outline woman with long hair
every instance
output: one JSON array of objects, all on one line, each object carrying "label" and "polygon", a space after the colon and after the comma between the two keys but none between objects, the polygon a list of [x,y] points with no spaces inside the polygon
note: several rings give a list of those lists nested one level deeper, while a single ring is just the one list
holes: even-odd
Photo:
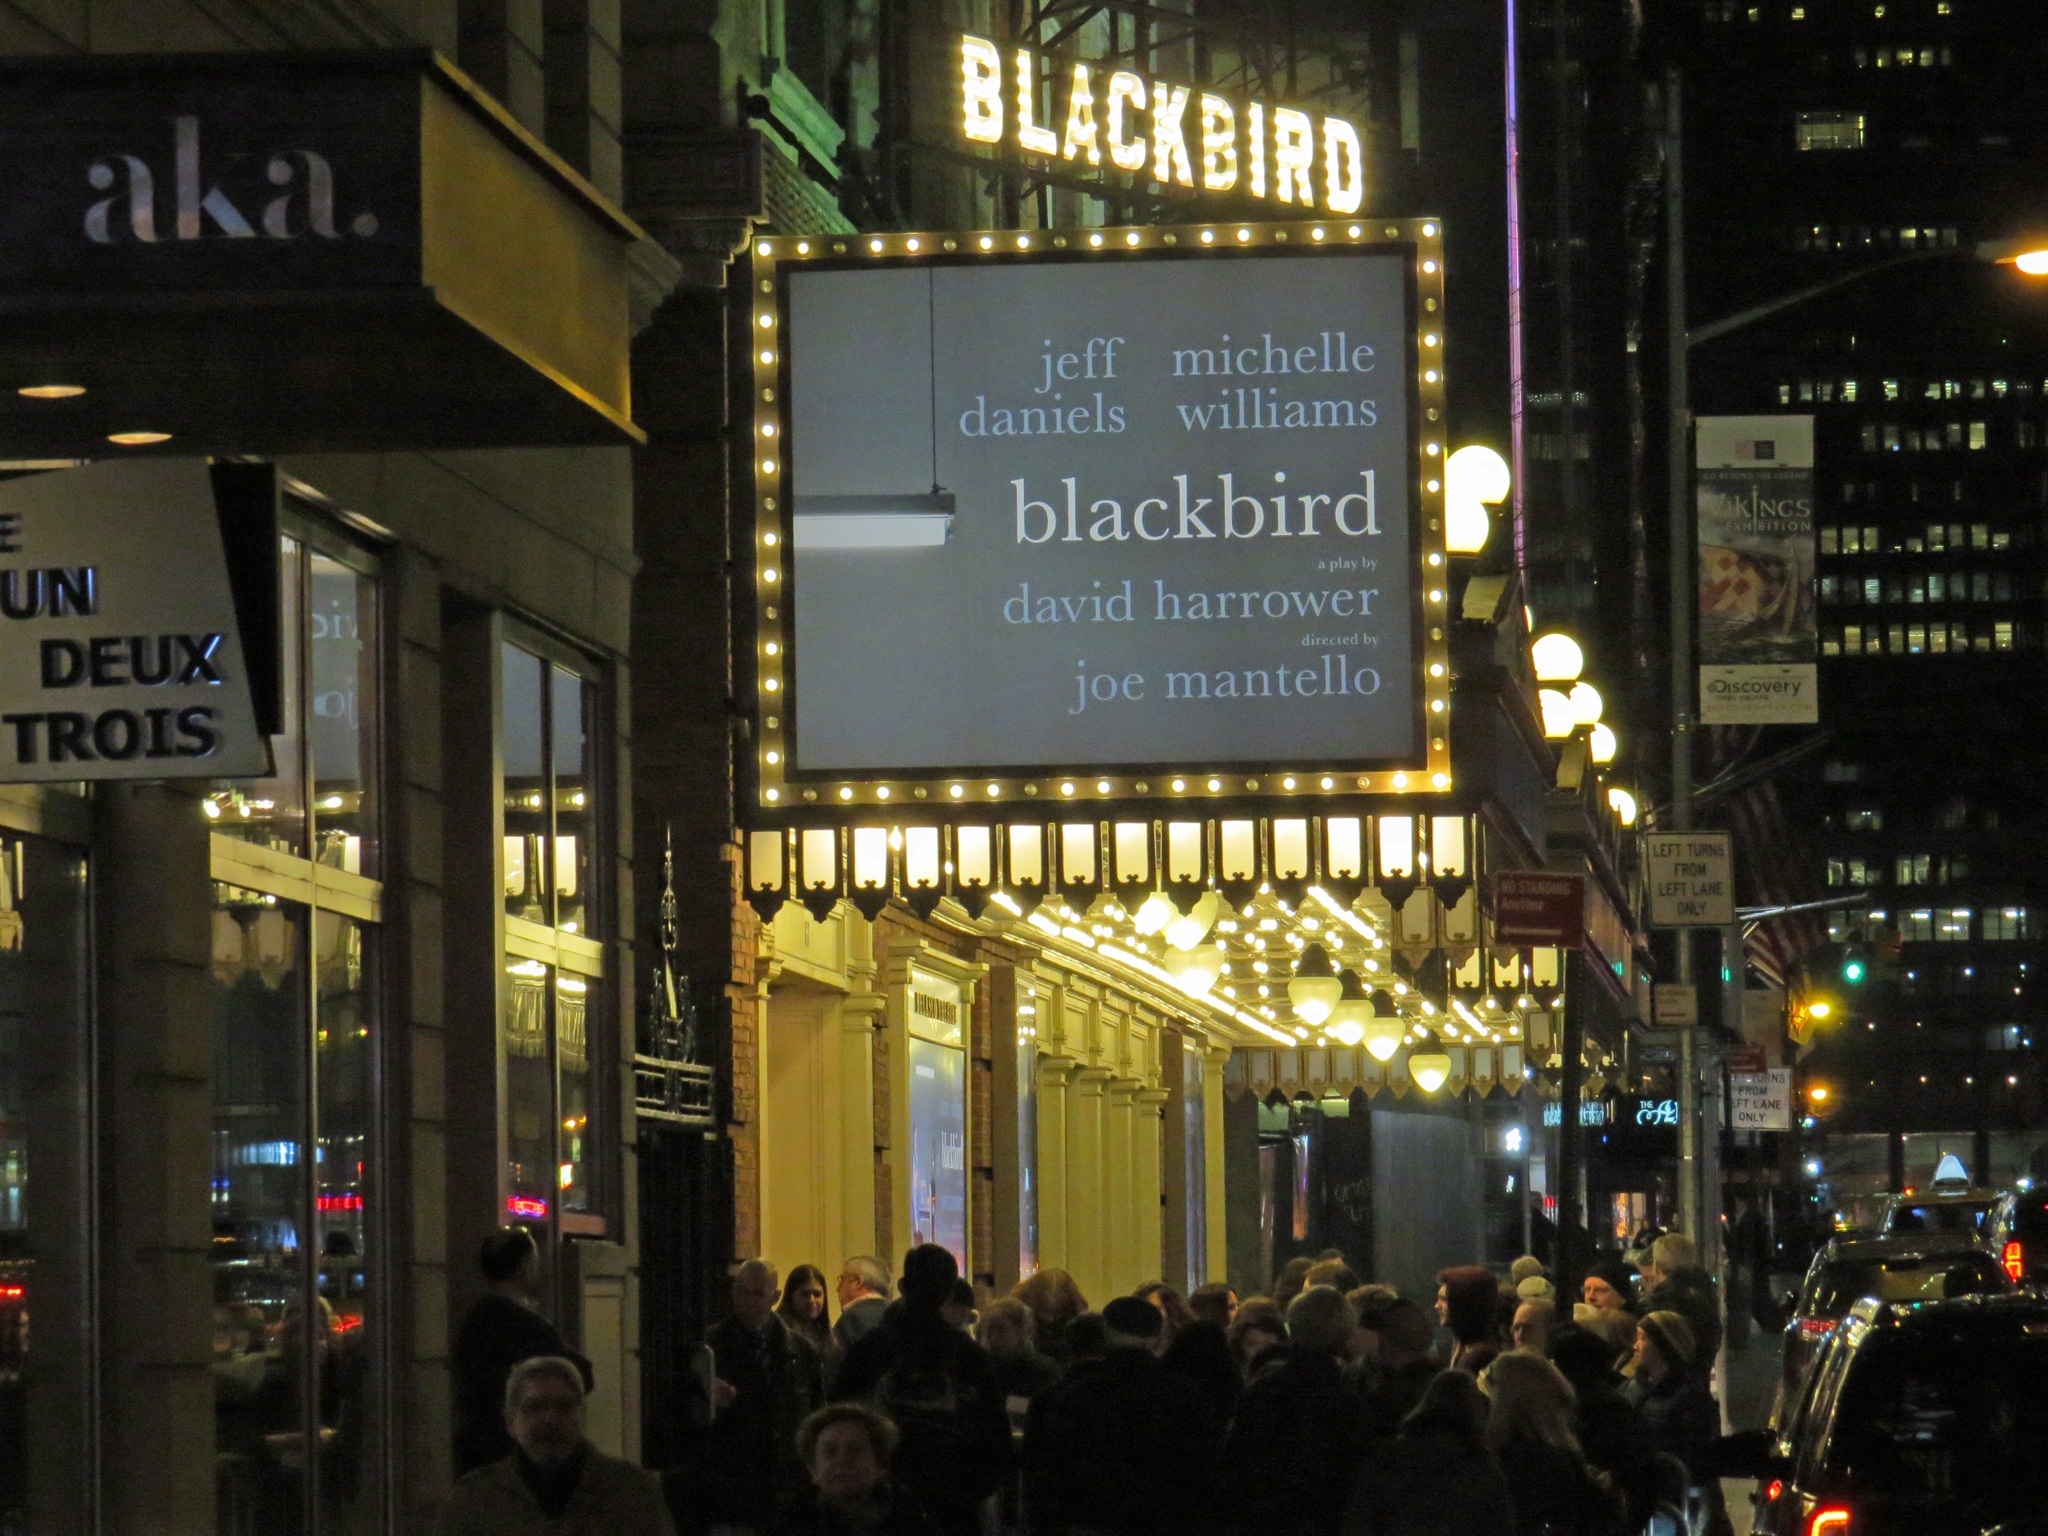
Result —
[{"label": "woman with long hair", "polygon": [[1157,1308],[1164,1318],[1166,1347],[1170,1346],[1182,1328],[1195,1319],[1180,1291],[1163,1280],[1153,1280],[1140,1285],[1133,1294]]},{"label": "woman with long hair", "polygon": [[828,1313],[826,1280],[820,1268],[809,1264],[798,1264],[788,1274],[776,1314],[791,1332],[813,1346],[827,1363],[836,1361],[839,1352],[835,1342]]},{"label": "woman with long hair", "polygon": [[1487,1440],[1501,1466],[1514,1502],[1518,1536],[1594,1536],[1619,1530],[1623,1504],[1609,1482],[1588,1465],[1572,1427],[1573,1390],[1552,1363],[1526,1350],[1499,1355],[1485,1371],[1480,1381],[1491,1402],[1487,1424]]},{"label": "woman with long hair", "polygon": [[1071,1274],[1060,1268],[1041,1268],[1019,1282],[1010,1293],[1026,1305],[1033,1314],[1037,1348],[1063,1367],[1071,1362],[1072,1350],[1066,1334],[1074,1320],[1089,1309],[1086,1299]]}]

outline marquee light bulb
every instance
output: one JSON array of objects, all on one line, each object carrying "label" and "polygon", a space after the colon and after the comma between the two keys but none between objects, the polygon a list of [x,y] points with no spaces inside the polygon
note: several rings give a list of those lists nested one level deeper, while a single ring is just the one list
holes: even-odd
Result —
[{"label": "marquee light bulb", "polygon": [[1617,786],[1609,789],[1608,802],[1623,827],[1629,827],[1635,824],[1639,811],[1636,798],[1627,790]]},{"label": "marquee light bulb", "polygon": [[1605,702],[1596,688],[1588,682],[1581,681],[1574,684],[1568,697],[1571,705],[1574,719],[1580,725],[1593,726],[1599,723]]},{"label": "marquee light bulb", "polygon": [[1611,726],[1596,722],[1590,734],[1590,748],[1593,761],[1597,764],[1608,764],[1614,760],[1618,752],[1618,738]]}]

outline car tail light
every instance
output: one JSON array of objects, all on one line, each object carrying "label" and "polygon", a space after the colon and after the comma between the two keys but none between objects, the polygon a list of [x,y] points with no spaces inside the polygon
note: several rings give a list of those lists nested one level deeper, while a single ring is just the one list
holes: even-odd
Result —
[{"label": "car tail light", "polygon": [[1839,1505],[1822,1505],[1814,1510],[1806,1525],[1805,1536],[1848,1536],[1851,1526],[1851,1512],[1847,1507]]},{"label": "car tail light", "polygon": [[2003,1247],[2001,1262],[2006,1274],[2016,1283],[2023,1282],[2025,1269],[2023,1244],[2016,1240],[2010,1240]]},{"label": "car tail light", "polygon": [[1835,1320],[1822,1317],[1800,1319],[1798,1327],[1798,1337],[1802,1343],[1813,1344],[1826,1337],[1835,1325]]},{"label": "car tail light", "polygon": [[1775,1503],[1782,1497],[1784,1490],[1783,1480],[1774,1479],[1766,1485],[1763,1491],[1763,1498],[1765,1503]]}]

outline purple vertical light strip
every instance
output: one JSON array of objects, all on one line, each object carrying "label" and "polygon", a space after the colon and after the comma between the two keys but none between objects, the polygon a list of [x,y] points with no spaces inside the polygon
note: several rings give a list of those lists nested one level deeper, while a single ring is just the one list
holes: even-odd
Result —
[{"label": "purple vertical light strip", "polygon": [[1510,451],[1514,566],[1519,571],[1526,567],[1527,553],[1524,488],[1526,484],[1523,310],[1523,256],[1519,183],[1518,58],[1517,0],[1505,0],[1505,139],[1507,182],[1507,240],[1510,376]]}]

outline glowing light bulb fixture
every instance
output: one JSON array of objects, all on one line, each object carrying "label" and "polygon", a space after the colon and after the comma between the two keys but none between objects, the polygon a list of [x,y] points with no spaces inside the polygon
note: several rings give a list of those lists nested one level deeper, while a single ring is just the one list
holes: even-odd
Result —
[{"label": "glowing light bulb fixture", "polygon": [[1622,826],[1629,827],[1635,824],[1639,813],[1639,809],[1636,798],[1627,790],[1615,785],[1608,790],[1608,802]]},{"label": "glowing light bulb fixture", "polygon": [[1410,1076],[1425,1093],[1433,1094],[1440,1090],[1447,1081],[1451,1070],[1451,1061],[1433,1032],[1425,1032],[1418,1040],[1416,1049],[1411,1052],[1408,1062]]},{"label": "glowing light bulb fixture", "polygon": [[1175,950],[1191,951],[1201,944],[1213,927],[1222,910],[1221,898],[1215,892],[1204,892],[1187,915],[1174,915],[1165,925],[1164,936],[1169,946]]},{"label": "glowing light bulb fixture", "polygon": [[1357,1047],[1364,1038],[1373,1015],[1373,1006],[1356,971],[1347,967],[1340,974],[1341,997],[1330,1012],[1327,1025],[1329,1034],[1345,1047]]},{"label": "glowing light bulb fixture", "polygon": [[1162,892],[1154,891],[1147,896],[1133,915],[1133,926],[1138,933],[1145,936],[1152,936],[1167,928],[1177,915],[1172,903]]},{"label": "glowing light bulb fixture", "polygon": [[1571,688],[1568,698],[1571,705],[1575,722],[1580,725],[1593,726],[1599,723],[1605,702],[1598,690],[1589,682],[1579,681]]},{"label": "glowing light bulb fixture", "polygon": [[1199,944],[1189,949],[1171,953],[1167,958],[1166,967],[1178,985],[1195,997],[1205,996],[1212,990],[1220,976],[1224,961],[1222,947],[1211,944]]},{"label": "glowing light bulb fixture", "polygon": [[1604,765],[1613,762],[1618,752],[1618,737],[1612,728],[1604,723],[1595,723],[1590,733],[1589,742],[1592,760],[1597,764]]},{"label": "glowing light bulb fixture", "polygon": [[1531,653],[1536,679],[1543,683],[1569,683],[1578,679],[1584,669],[1584,654],[1578,643],[1569,635],[1553,632],[1540,637],[1532,643]]},{"label": "glowing light bulb fixture", "polygon": [[1539,689],[1538,696],[1544,736],[1550,740],[1568,739],[1579,723],[1570,695],[1557,688],[1546,687]]},{"label": "glowing light bulb fixture", "polygon": [[1320,944],[1310,943],[1305,947],[1296,963],[1294,975],[1288,982],[1288,995],[1296,1015],[1312,1027],[1321,1025],[1330,1015],[1343,996],[1343,985],[1326,951]]},{"label": "glowing light bulb fixture", "polygon": [[1372,1017],[1364,1023],[1362,1042],[1365,1048],[1374,1059],[1383,1063],[1392,1059],[1405,1037],[1406,1026],[1389,993],[1385,989],[1374,990],[1371,997]]}]

